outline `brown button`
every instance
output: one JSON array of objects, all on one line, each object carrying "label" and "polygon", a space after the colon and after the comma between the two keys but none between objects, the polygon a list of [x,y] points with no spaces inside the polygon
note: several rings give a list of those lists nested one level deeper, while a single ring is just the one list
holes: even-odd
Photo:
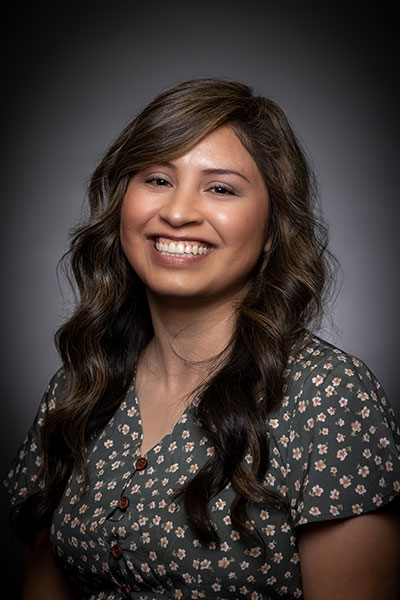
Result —
[{"label": "brown button", "polygon": [[129,498],[125,496],[123,496],[119,499],[118,504],[118,506],[121,511],[125,511],[129,505]]},{"label": "brown button", "polygon": [[147,460],[145,457],[141,457],[139,458],[138,458],[135,464],[135,468],[140,471],[146,468],[147,464]]},{"label": "brown button", "polygon": [[111,551],[113,556],[117,559],[119,559],[122,555],[123,552],[121,547],[117,544],[115,544],[112,548],[112,550]]},{"label": "brown button", "polygon": [[124,599],[130,599],[131,597],[131,591],[129,587],[127,586],[123,586],[121,589],[121,594]]}]

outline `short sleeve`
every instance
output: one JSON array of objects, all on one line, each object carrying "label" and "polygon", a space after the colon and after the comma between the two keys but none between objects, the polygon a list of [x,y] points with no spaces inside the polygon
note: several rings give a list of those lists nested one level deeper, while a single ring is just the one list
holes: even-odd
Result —
[{"label": "short sleeve", "polygon": [[18,453],[11,465],[7,476],[4,482],[5,487],[9,490],[11,497],[10,503],[13,505],[24,498],[32,488],[39,484],[38,478],[42,461],[41,453],[40,432],[46,416],[56,408],[64,394],[65,382],[64,372],[61,368],[52,379],[47,388],[40,403],[35,419],[28,433],[23,441]]},{"label": "short sleeve", "polygon": [[290,444],[288,450],[288,490],[294,526],[312,522],[354,516],[374,510],[389,502],[400,493],[400,431],[395,422],[394,413],[387,401],[380,384],[364,363],[353,357],[343,355],[334,361],[312,371],[298,396]]}]

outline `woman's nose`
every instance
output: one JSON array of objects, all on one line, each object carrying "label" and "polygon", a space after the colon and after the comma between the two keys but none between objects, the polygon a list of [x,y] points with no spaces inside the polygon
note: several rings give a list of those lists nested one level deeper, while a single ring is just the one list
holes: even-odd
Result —
[{"label": "woman's nose", "polygon": [[195,192],[186,189],[178,190],[176,189],[170,193],[159,211],[159,215],[162,220],[167,222],[172,226],[177,227],[188,224],[198,224],[203,221],[203,217],[199,208],[199,200]]}]

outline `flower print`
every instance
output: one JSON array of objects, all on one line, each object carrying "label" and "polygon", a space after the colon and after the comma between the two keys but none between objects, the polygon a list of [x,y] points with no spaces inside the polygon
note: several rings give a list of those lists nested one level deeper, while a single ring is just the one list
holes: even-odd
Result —
[{"label": "flower print", "polygon": [[326,468],[326,464],[324,460],[321,459],[317,461],[314,464],[315,469],[321,472],[322,471]]},{"label": "flower print", "polygon": [[292,455],[295,460],[299,460],[302,456],[302,449],[298,447],[297,447],[292,450]]},{"label": "flower print", "polygon": [[274,428],[280,427],[279,426],[279,421],[276,419],[269,419],[269,425]]},{"label": "flower print", "polygon": [[324,413],[320,413],[319,415],[318,413],[317,420],[321,422],[325,422],[326,418],[326,415]]},{"label": "flower print", "polygon": [[107,448],[111,448],[112,447],[114,443],[113,441],[114,440],[108,439],[104,442],[104,446]]},{"label": "flower print", "polygon": [[173,523],[171,521],[167,521],[163,526],[163,527],[168,534],[173,528]]},{"label": "flower print", "polygon": [[339,479],[339,483],[343,486],[341,487],[348,488],[351,484],[351,477],[344,475]]},{"label": "flower print", "polygon": [[370,409],[368,407],[364,407],[361,412],[361,415],[364,420],[370,416]]},{"label": "flower print", "polygon": [[363,467],[359,467],[358,471],[358,475],[362,476],[364,478],[368,476],[370,472],[370,470],[368,466],[361,466]]},{"label": "flower print", "polygon": [[324,377],[320,376],[322,375],[318,375],[314,377],[313,376],[312,381],[316,387],[322,384],[324,380]]},{"label": "flower print", "polygon": [[222,542],[220,545],[220,549],[224,552],[226,552],[230,550],[230,547],[228,543],[226,542]]},{"label": "flower print", "polygon": [[328,444],[326,443],[324,444],[318,444],[318,446],[317,447],[320,455],[326,454],[328,449]]},{"label": "flower print", "polygon": [[372,499],[374,503],[377,507],[381,506],[382,502],[383,502],[382,497],[381,495],[377,494],[372,498]]},{"label": "flower print", "polygon": [[309,513],[314,516],[318,516],[321,515],[321,512],[319,508],[314,506],[310,508]]},{"label": "flower print", "polygon": [[160,542],[160,544],[162,548],[166,548],[167,547],[169,542],[167,537],[163,536],[165,537],[161,537]]},{"label": "flower print", "polygon": [[317,496],[321,496],[323,494],[324,490],[318,485],[314,485],[312,489],[313,494]]},{"label": "flower print", "polygon": [[360,504],[354,504],[356,505],[352,505],[352,511],[353,513],[358,515],[362,513],[363,511],[363,510]]},{"label": "flower print", "polygon": [[222,568],[227,568],[229,566],[230,562],[226,557],[224,557],[218,561],[218,566]]},{"label": "flower print", "polygon": [[280,443],[286,448],[289,441],[289,439],[286,435],[282,435],[280,439],[279,440]]},{"label": "flower print", "polygon": [[341,513],[340,512],[337,506],[335,506],[331,505],[329,511],[333,516],[337,516]]},{"label": "flower print", "polygon": [[298,405],[298,409],[300,413],[303,413],[306,409],[306,402],[303,400],[301,400]]},{"label": "flower print", "polygon": [[312,398],[312,402],[314,407],[316,407],[320,405],[321,403],[321,398],[318,396],[316,396]]},{"label": "flower print", "polygon": [[277,564],[279,564],[283,559],[283,554],[281,552],[278,552],[274,553],[272,560]]},{"label": "flower print", "polygon": [[347,456],[348,456],[348,452],[347,452],[346,448],[339,449],[336,455],[339,460],[344,461]]},{"label": "flower print", "polygon": [[269,524],[265,527],[265,531],[264,529],[266,535],[269,536],[275,535],[275,525]]},{"label": "flower print", "polygon": [[335,500],[339,499],[340,495],[340,492],[336,489],[332,489],[330,493],[330,498]]},{"label": "flower print", "polygon": [[360,484],[356,486],[355,490],[358,494],[362,495],[366,493],[367,490],[366,489],[364,485]]}]

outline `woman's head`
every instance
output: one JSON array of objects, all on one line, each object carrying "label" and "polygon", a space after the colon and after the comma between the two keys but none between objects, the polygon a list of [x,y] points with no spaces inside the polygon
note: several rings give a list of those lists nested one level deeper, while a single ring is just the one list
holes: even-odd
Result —
[{"label": "woman's head", "polygon": [[[311,264],[322,252],[316,224],[312,213],[313,181],[303,152],[282,110],[273,101],[253,94],[249,87],[240,83],[213,79],[200,79],[185,82],[160,94],[128,125],[112,146],[93,176],[89,194],[92,210],[92,222],[103,236],[107,232],[109,258],[111,252],[117,271],[129,269],[119,246],[119,227],[121,206],[131,177],[150,165],[172,160],[186,153],[207,135],[224,125],[230,127],[253,158],[266,184],[269,198],[269,220],[268,235],[270,239],[269,252],[262,257],[258,271],[265,274],[258,280],[257,289],[264,285],[267,263],[270,282],[273,286],[282,286],[271,271],[283,276],[293,267],[300,279],[307,279],[314,289],[313,294],[317,296],[322,292],[323,276],[313,277]],[[121,280],[125,286],[125,275]]]}]

